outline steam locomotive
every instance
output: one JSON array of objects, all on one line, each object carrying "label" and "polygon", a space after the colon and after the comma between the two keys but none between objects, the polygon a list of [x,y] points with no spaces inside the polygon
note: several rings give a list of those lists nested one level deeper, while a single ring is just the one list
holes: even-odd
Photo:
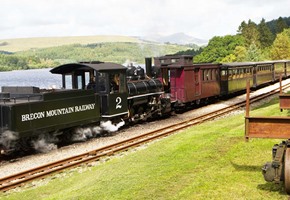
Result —
[{"label": "steam locomotive", "polygon": [[36,87],[3,86],[0,95],[0,149],[2,154],[29,147],[34,140],[40,137],[67,138],[62,136],[70,135],[78,127],[88,128],[90,137],[96,135],[100,129],[91,127],[104,127],[106,122],[110,121],[114,125],[118,125],[131,122],[145,121],[149,118],[156,118],[166,115],[177,109],[182,109],[209,99],[229,95],[236,92],[245,90],[247,80],[250,80],[252,88],[276,81],[281,74],[285,79],[290,73],[290,61],[278,61],[216,64],[193,64],[193,56],[183,55],[168,55],[154,58],[155,67],[152,67],[152,58],[146,58],[146,75],[143,68],[133,66],[125,67],[116,63],[104,62],[85,62],[65,64],[54,68],[49,72],[62,75],[62,89],[40,89]]}]

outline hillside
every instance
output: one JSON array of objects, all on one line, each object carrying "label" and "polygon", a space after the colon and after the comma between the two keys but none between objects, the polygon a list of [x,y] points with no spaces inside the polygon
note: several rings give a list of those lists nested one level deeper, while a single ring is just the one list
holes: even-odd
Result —
[{"label": "hillside", "polygon": [[0,40],[0,51],[15,52],[28,50],[33,49],[47,48],[52,47],[65,45],[78,44],[104,43],[107,42],[127,42],[138,43],[142,43],[144,42],[140,40],[135,37],[124,36],[104,35],[98,35],[96,36],[83,36],[61,37],[50,37],[28,38],[6,39],[4,39]]},{"label": "hillside", "polygon": [[[169,54],[175,54],[176,52],[185,51],[191,48],[189,46],[143,42],[118,42],[103,42],[84,44],[76,44],[62,45],[44,48],[35,48],[31,49],[32,45],[31,44],[29,50],[15,52],[12,54],[6,54],[10,52],[0,53],[0,71],[5,71],[23,69],[29,69],[53,67],[58,65],[72,62],[87,61],[93,61],[114,62],[120,64],[135,62],[140,63],[144,63],[144,57],[154,57]],[[46,45],[50,45],[47,42]]]},{"label": "hillside", "polygon": [[179,33],[177,33],[169,35],[165,35],[165,36],[157,34],[149,35],[141,37],[140,38],[147,41],[152,41],[160,43],[168,43],[175,44],[186,45],[191,44],[196,46],[202,46],[207,44],[208,42],[207,40],[196,38],[194,37],[181,32]]}]

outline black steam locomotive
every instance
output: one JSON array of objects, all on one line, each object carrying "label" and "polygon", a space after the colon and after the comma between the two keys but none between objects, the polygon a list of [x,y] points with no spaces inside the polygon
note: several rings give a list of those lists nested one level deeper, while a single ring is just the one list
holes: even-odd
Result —
[{"label": "black steam locomotive", "polygon": [[[129,66],[128,68],[118,64],[113,63],[95,62],[82,62],[62,65],[51,70],[51,73],[62,75],[62,89],[44,90],[34,87],[2,87],[2,92],[0,98],[0,149],[2,153],[13,151],[18,148],[26,148],[30,146],[32,141],[43,135],[59,135],[69,134],[73,128],[78,127],[98,126],[103,122],[110,120],[114,123],[120,122],[120,120],[128,121],[134,121],[145,120],[150,117],[159,116],[170,112],[170,99],[162,98],[163,88],[161,81],[159,79],[145,75],[144,70],[140,67]],[[150,65],[147,70],[150,71],[151,67]]]}]

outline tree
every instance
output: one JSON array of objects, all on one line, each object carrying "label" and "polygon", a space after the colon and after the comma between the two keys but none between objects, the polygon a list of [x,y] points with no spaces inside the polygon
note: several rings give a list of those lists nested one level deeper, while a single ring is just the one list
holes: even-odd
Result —
[{"label": "tree", "polygon": [[272,45],[272,44],[274,40],[274,36],[270,29],[266,24],[265,19],[263,18],[258,26],[259,35],[260,35],[259,37],[259,41],[261,45],[261,48],[266,48]]},{"label": "tree", "polygon": [[278,34],[273,44],[271,51],[271,58],[275,60],[286,59],[290,59],[290,39],[288,35],[289,31],[289,29],[285,30],[282,33]]},{"label": "tree", "polygon": [[230,54],[228,55],[221,60],[222,63],[229,63],[237,61],[236,60],[236,56],[234,54]]},{"label": "tree", "polygon": [[236,46],[235,50],[234,51],[234,55],[236,56],[236,60],[234,61],[241,62],[242,62],[246,60],[247,49],[243,46]]},{"label": "tree", "polygon": [[282,32],[283,32],[284,29],[288,28],[288,25],[287,24],[282,17],[279,17],[276,23],[276,34],[278,34]]},{"label": "tree", "polygon": [[237,62],[241,62],[246,61],[247,51],[247,49],[245,47],[241,46],[236,46],[234,50],[234,53],[232,54],[230,54],[223,58],[221,62],[224,63]]},{"label": "tree", "polygon": [[237,46],[243,46],[244,42],[242,37],[237,35],[233,36],[232,35],[228,35],[223,37],[218,36],[214,37],[209,41],[208,46],[207,46],[203,49],[202,53],[198,55],[194,58],[194,62],[198,63],[203,62],[217,63],[222,61],[223,59],[224,58],[231,54],[233,54],[236,47]]},{"label": "tree", "polygon": [[246,46],[248,47],[252,44],[255,44],[256,46],[260,46],[260,42],[259,41],[260,35],[258,30],[258,26],[253,22],[250,20],[248,20],[248,23],[247,23],[243,21],[239,27],[238,32],[238,34],[244,37]]},{"label": "tree", "polygon": [[254,61],[254,62],[262,60],[261,57],[262,59],[262,54],[258,47],[257,47],[254,43],[250,45],[246,53],[245,61]]}]

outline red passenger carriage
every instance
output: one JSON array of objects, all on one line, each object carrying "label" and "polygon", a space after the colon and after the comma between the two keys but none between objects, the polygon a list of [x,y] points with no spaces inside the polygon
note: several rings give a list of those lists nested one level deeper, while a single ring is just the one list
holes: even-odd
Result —
[{"label": "red passenger carriage", "polygon": [[165,93],[170,94],[171,101],[175,103],[175,106],[180,107],[190,105],[196,103],[197,105],[201,101],[219,96],[220,92],[220,64],[192,64],[193,58],[192,56],[186,55],[178,56],[180,55],[169,55],[171,56],[166,56],[155,58],[154,62],[156,67],[160,68],[161,72],[160,78],[164,85],[164,89]]}]

